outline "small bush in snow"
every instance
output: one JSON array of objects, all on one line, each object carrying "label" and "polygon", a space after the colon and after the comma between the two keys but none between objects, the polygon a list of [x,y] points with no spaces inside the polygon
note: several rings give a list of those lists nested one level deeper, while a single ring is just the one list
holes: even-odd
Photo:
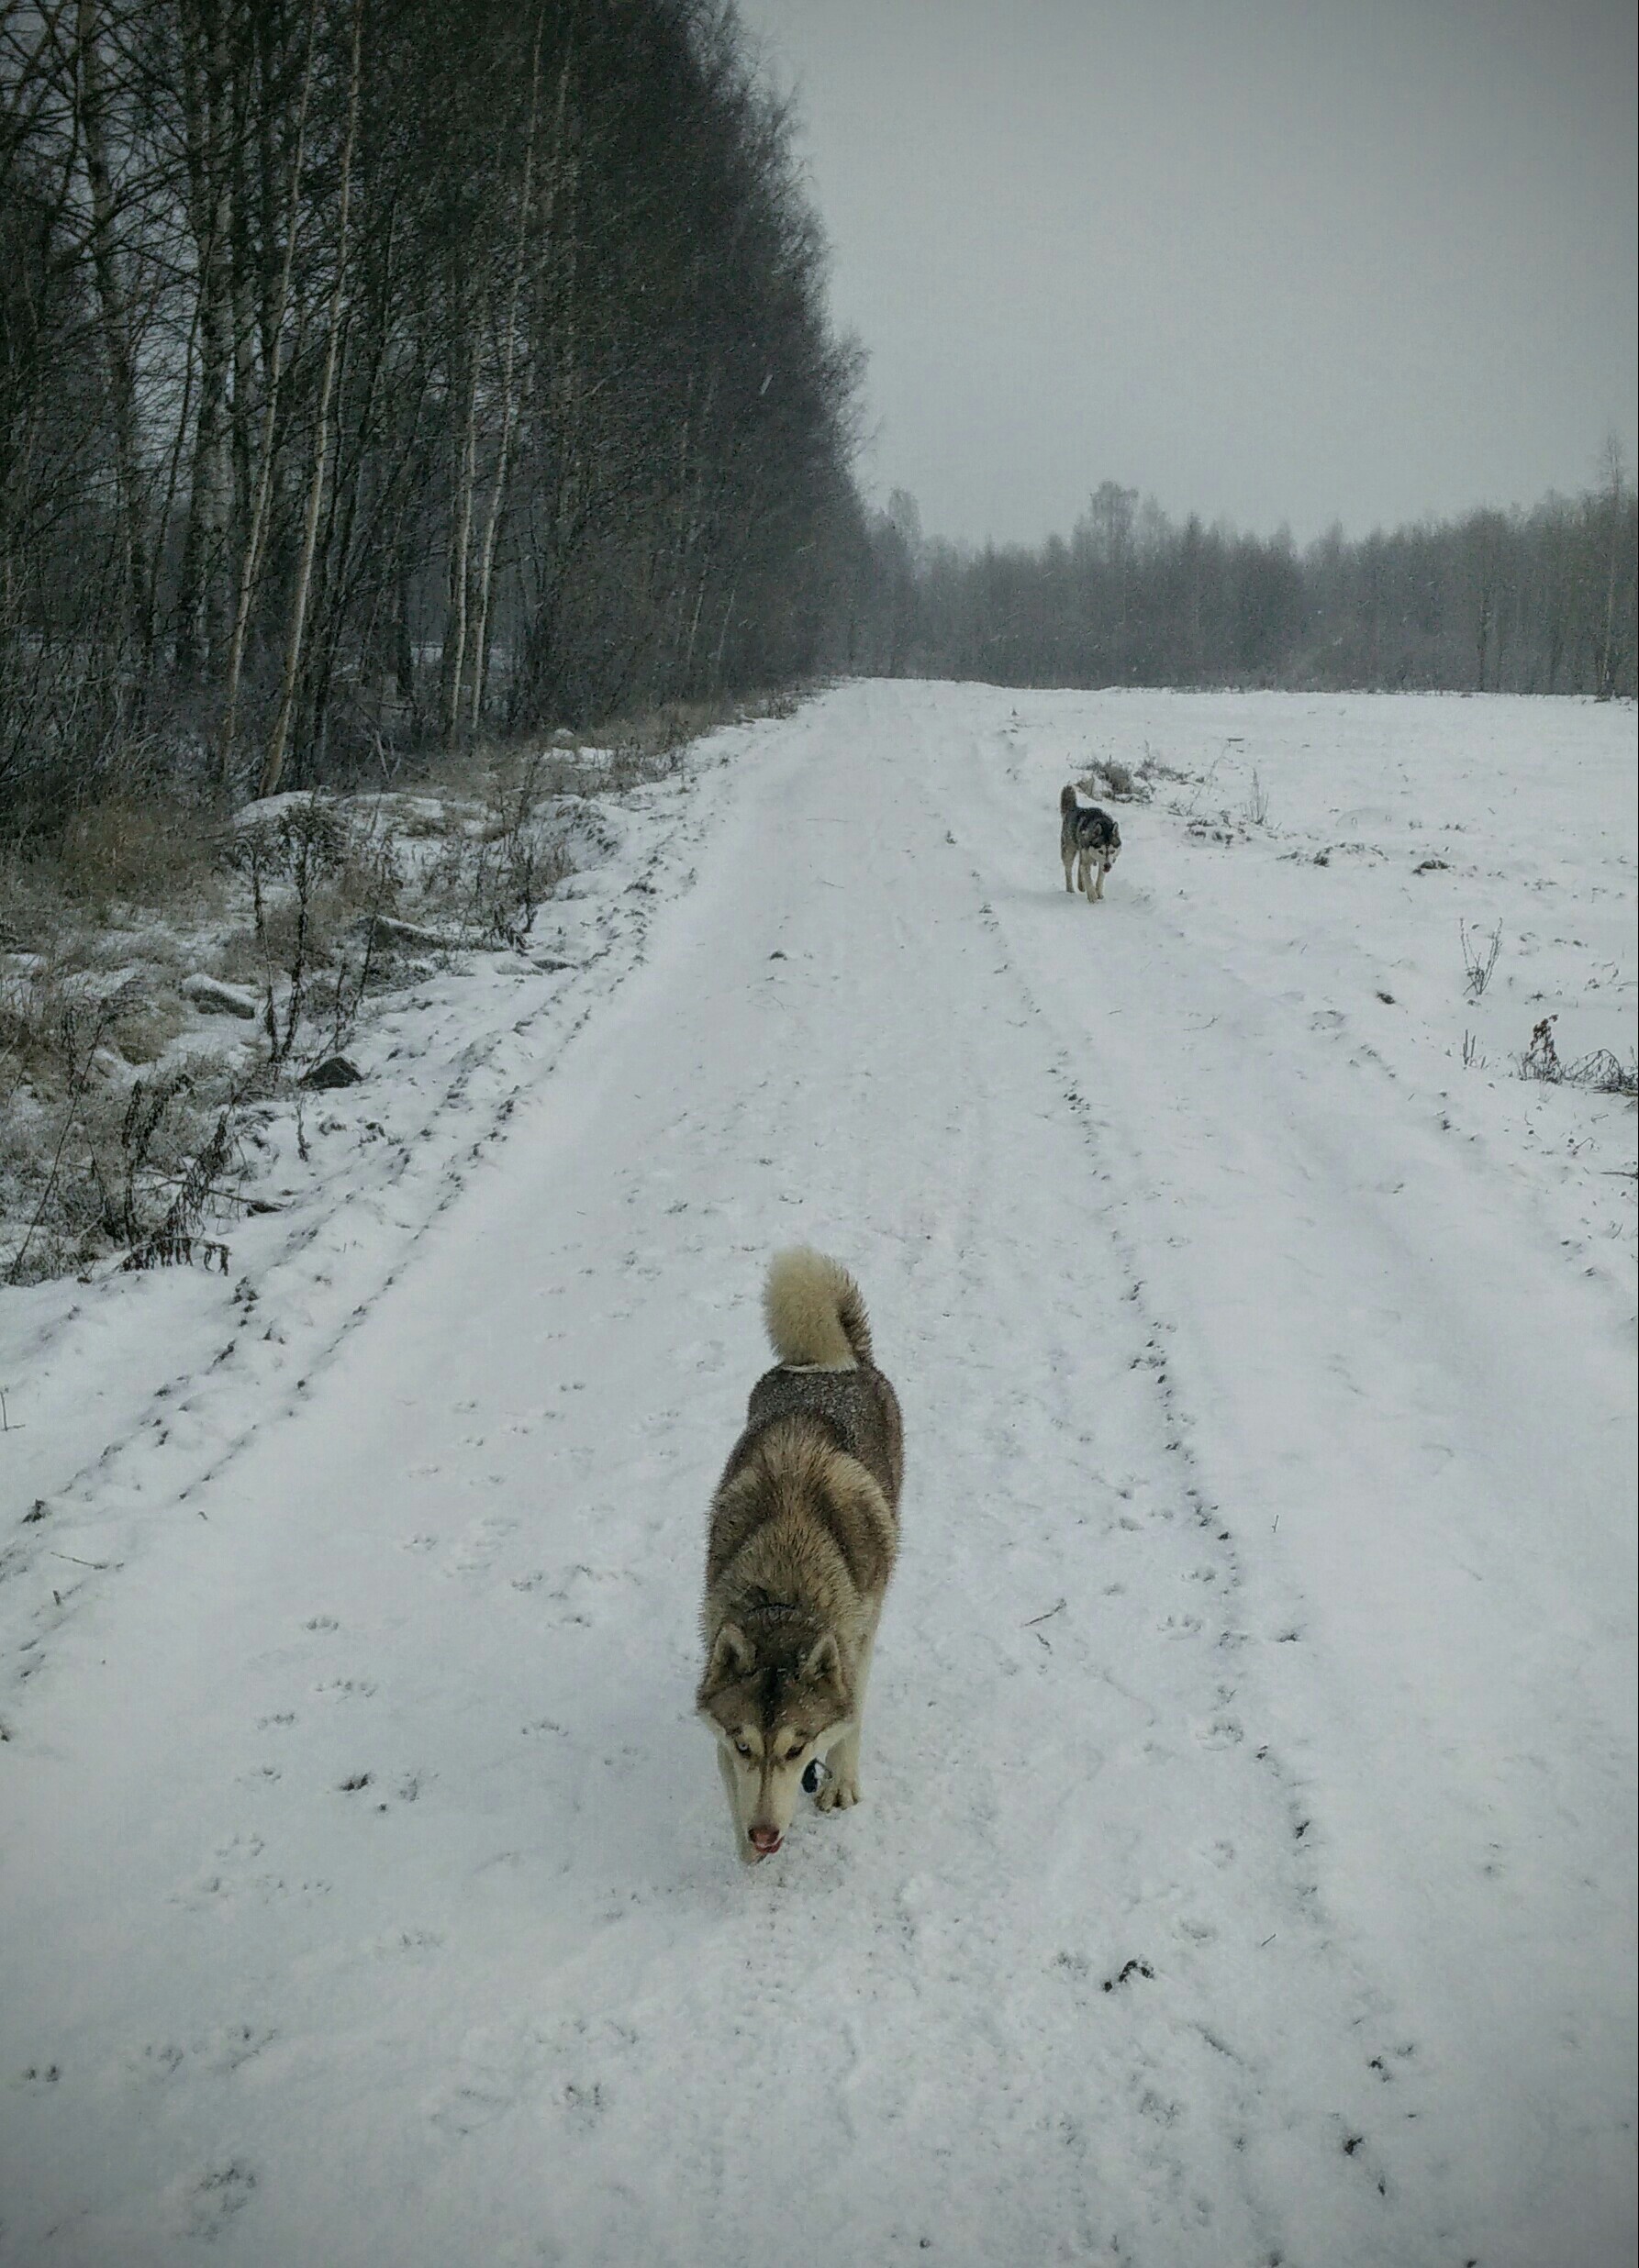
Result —
[{"label": "small bush in snow", "polygon": [[329,798],[313,794],[282,797],[265,810],[251,809],[237,825],[229,850],[229,863],[244,876],[250,890],[256,940],[262,961],[265,990],[263,1020],[272,1062],[281,1064],[291,1053],[304,1009],[311,964],[329,956],[329,942],[318,891],[344,867],[351,842],[348,818]]},{"label": "small bush in snow", "polygon": [[119,906],[174,898],[206,886],[216,864],[208,815],[195,806],[159,797],[143,799],[122,795],[84,806],[69,820],[52,851],[56,873],[65,896],[106,918]]},{"label": "small bush in snow", "polygon": [[1487,938],[1470,932],[1466,922],[1459,923],[1466,989],[1471,998],[1477,1000],[1482,996],[1495,970],[1500,949],[1500,923],[1497,924]]},{"label": "small bush in snow", "polygon": [[559,761],[538,752],[508,752],[491,764],[481,809],[468,824],[452,830],[421,880],[426,906],[454,926],[466,943],[517,948],[529,937],[538,907],[569,869],[552,807],[558,792]]},{"label": "small bush in snow", "polygon": [[117,993],[95,999],[49,979],[24,995],[13,990],[0,1017],[0,1281],[22,1284],[83,1267],[113,1251],[134,1250],[158,1235],[195,1233],[205,1210],[230,1204],[240,1171],[233,1133],[240,1105],[234,1073],[222,1058],[204,1052],[135,1074],[117,1043],[128,1036],[128,1002]]},{"label": "small bush in snow", "polygon": [[1545,1084],[1563,1084],[1633,1099],[1639,1096],[1639,1059],[1624,1063],[1609,1048],[1602,1048],[1567,1062],[1558,1054],[1553,1028],[1557,1017],[1550,1015],[1534,1025],[1529,1044],[1518,1060],[1521,1076]]},{"label": "small bush in snow", "polygon": [[1089,800],[1143,802],[1151,800],[1153,787],[1147,775],[1147,764],[1136,772],[1117,758],[1102,758],[1096,761],[1087,774],[1076,785]]}]

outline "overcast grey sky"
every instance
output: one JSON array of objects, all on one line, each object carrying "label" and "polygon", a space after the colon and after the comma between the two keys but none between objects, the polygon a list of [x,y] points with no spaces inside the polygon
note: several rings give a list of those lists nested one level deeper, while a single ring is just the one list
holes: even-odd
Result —
[{"label": "overcast grey sky", "polygon": [[1610,429],[1633,452],[1636,390],[1635,37],[1633,0],[739,0],[775,82],[797,88],[809,182],[834,250],[832,306],[869,350],[867,487],[909,487],[931,533],[1031,541],[1068,526],[1102,477],[1152,492],[1165,507],[1308,539],[1336,517],[1349,532],[1586,485]]}]

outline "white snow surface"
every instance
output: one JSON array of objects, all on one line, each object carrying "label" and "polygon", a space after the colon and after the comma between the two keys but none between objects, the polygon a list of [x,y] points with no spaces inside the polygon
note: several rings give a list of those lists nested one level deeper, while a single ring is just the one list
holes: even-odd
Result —
[{"label": "white snow surface", "polygon": [[[604,812],[609,854],[542,910],[530,952],[432,975],[354,1048],[365,1082],[306,1106],[307,1162],[273,1119],[257,1187],[282,1209],[233,1230],[228,1277],[184,1270],[11,1294],[0,1321],[4,1846],[0,1860],[0,2261],[39,2268],[515,2263],[1098,2263],[1100,2268],[1615,2268],[1633,2249],[1633,1105],[1516,1074],[1533,1023],[1552,1013],[1561,1058],[1634,1044],[1633,710],[1491,699],[1052,694],[877,682],[701,744],[683,778]],[[758,1291],[770,1251],[806,1239],[854,1269],[907,1418],[904,1548],[876,1654],[859,1809],[802,1816],[776,1860],[738,1865],[708,1735],[691,1720],[705,1506],[763,1363]],[[1098,906],[1063,892],[1057,791],[1098,755],[1179,774],[1120,812],[1126,846]],[[1466,997],[1458,922],[1502,939],[1484,997]]]}]

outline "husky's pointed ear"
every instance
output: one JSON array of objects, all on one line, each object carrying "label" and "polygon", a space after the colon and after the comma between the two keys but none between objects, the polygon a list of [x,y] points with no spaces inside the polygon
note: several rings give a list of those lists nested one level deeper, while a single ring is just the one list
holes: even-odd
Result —
[{"label": "husky's pointed ear", "polygon": [[733,1622],[725,1622],[717,1633],[701,1683],[701,1694],[709,1695],[722,1686],[748,1674],[755,1665],[755,1653],[743,1630]]},{"label": "husky's pointed ear", "polygon": [[838,1675],[840,1669],[840,1652],[834,1634],[828,1630],[816,1642],[802,1662],[798,1673],[799,1683],[817,1684],[827,1677]]}]

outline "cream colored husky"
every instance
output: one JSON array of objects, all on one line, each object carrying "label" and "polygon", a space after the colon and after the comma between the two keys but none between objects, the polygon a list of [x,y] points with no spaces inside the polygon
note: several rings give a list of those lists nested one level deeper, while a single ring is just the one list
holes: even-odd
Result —
[{"label": "cream colored husky", "polygon": [[815,1792],[820,1810],[843,1809],[858,1801],[860,1719],[878,1617],[897,1551],[902,1461],[900,1414],[893,1387],[875,1364],[865,1309],[855,1282],[836,1262],[800,1247],[775,1256],[766,1280],[764,1311],[777,1363],[753,1388],[746,1424],[712,1500],[703,1619],[707,1661],[697,1706],[715,1737],[741,1858],[753,1863],[779,1850],[803,1785]]}]

